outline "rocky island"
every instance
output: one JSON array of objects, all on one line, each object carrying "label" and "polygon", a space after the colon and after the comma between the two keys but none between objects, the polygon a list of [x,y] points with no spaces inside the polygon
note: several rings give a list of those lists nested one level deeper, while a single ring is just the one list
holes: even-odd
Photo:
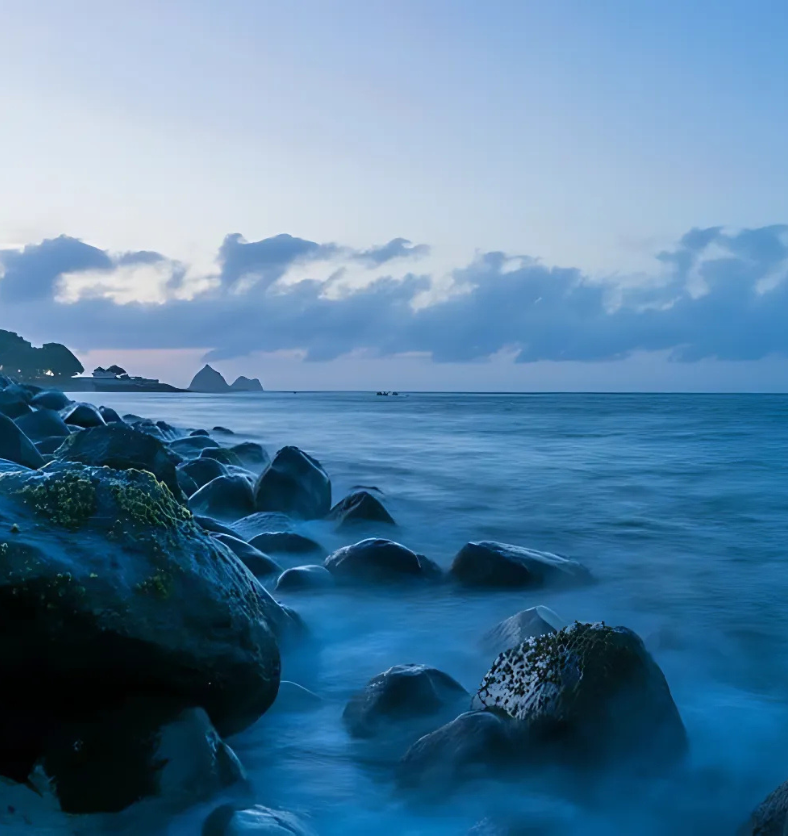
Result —
[{"label": "rocky island", "polygon": [[238,377],[230,386],[220,372],[206,365],[194,376],[187,391],[217,394],[235,392],[263,392],[264,390],[260,381],[256,378],[250,379],[243,376]]}]

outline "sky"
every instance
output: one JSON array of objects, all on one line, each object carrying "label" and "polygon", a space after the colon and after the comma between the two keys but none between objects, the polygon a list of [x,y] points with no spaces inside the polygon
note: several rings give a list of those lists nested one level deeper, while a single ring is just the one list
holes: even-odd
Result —
[{"label": "sky", "polygon": [[206,360],[229,376],[257,376],[270,389],[788,391],[788,5],[779,2],[571,0],[445,0],[134,1],[0,0],[0,325],[34,341],[64,341],[90,367],[117,362],[132,371],[184,385]]}]

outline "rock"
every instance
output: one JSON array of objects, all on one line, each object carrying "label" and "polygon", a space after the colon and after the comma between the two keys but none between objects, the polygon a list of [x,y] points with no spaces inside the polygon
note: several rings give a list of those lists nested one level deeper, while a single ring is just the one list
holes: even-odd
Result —
[{"label": "rock", "polygon": [[216,433],[227,435],[235,435],[234,431],[225,427],[221,426],[215,426],[212,431]]},{"label": "rock", "polygon": [[195,481],[183,470],[177,469],[176,474],[178,485],[183,495],[188,498],[195,494],[199,488]]},{"label": "rock", "polygon": [[221,374],[208,365],[205,365],[194,377],[189,386],[189,391],[207,393],[222,393],[230,391],[230,387]]},{"label": "rock", "polygon": [[[281,664],[272,621],[281,617],[280,608],[228,549],[200,530],[184,507],[150,473],[56,463],[41,471],[5,474],[0,481],[0,668],[5,673],[0,698],[0,774],[23,774],[44,753],[44,741],[52,731],[113,706],[137,693],[166,695],[182,707],[203,707],[222,736],[237,733],[255,721],[275,700]],[[35,676],[29,675],[31,659],[35,659]]]},{"label": "rock", "polygon": [[213,534],[224,534],[235,537],[237,533],[234,529],[228,526],[224,525],[218,521],[206,516],[194,515],[193,518],[196,524],[206,531],[207,531]]},{"label": "rock", "polygon": [[737,831],[737,836],[784,836],[788,831],[788,782],[785,782],[770,794],[756,809],[752,814],[748,823]]},{"label": "rock", "polygon": [[33,441],[40,441],[46,438],[57,436],[64,438],[70,435],[69,429],[58,412],[46,409],[40,409],[30,414],[22,416],[14,423]]},{"label": "rock", "polygon": [[408,750],[400,762],[398,773],[399,782],[403,785],[443,794],[452,784],[500,772],[513,766],[519,758],[517,739],[512,733],[512,724],[488,711],[471,711],[462,714],[447,724],[417,740]]},{"label": "rock", "polygon": [[358,738],[374,737],[381,732],[403,734],[399,728],[403,723],[426,719],[434,722],[431,728],[435,728],[434,718],[449,711],[451,717],[455,716],[460,703],[469,696],[463,687],[450,676],[434,668],[424,665],[408,664],[393,667],[371,679],[363,689],[352,697],[344,709],[343,720],[351,736]]},{"label": "rock", "polygon": [[239,810],[231,805],[223,805],[212,812],[207,818],[203,826],[201,836],[314,836],[313,832],[299,819],[290,813],[259,806]]},{"label": "rock", "polygon": [[0,458],[0,474],[8,472],[31,471],[32,469],[18,463],[5,459]]},{"label": "rock", "polygon": [[36,442],[35,447],[42,455],[51,455],[55,453],[64,442],[64,437],[54,436]]},{"label": "rock", "polygon": [[335,582],[330,572],[321,565],[305,565],[287,569],[279,577],[275,587],[276,591],[287,591],[323,588],[334,586]]},{"label": "rock", "polygon": [[211,458],[223,464],[239,467],[244,467],[239,457],[229,449],[217,447],[209,447],[204,449],[200,453],[200,458]]},{"label": "rock", "polygon": [[319,462],[296,447],[288,446],[279,450],[273,460],[262,472],[255,487],[255,502],[257,511],[276,511],[299,516],[305,519],[323,518],[331,509],[331,482]]},{"label": "rock", "polygon": [[35,395],[30,402],[32,406],[38,409],[48,409],[58,411],[65,409],[70,406],[72,402],[68,396],[60,390],[54,389],[47,389]]},{"label": "rock", "polygon": [[394,520],[380,501],[367,491],[362,490],[351,493],[333,507],[329,513],[328,518],[337,522],[337,528],[342,528],[361,523],[379,523],[395,525]]},{"label": "rock", "polygon": [[555,632],[562,629],[566,625],[555,612],[545,606],[537,606],[520,612],[501,622],[485,634],[482,641],[483,646],[491,653],[497,654],[521,644],[528,639]]},{"label": "rock", "polygon": [[200,436],[189,436],[191,437],[177,438],[170,442],[169,447],[180,455],[185,458],[195,458],[199,457],[202,451],[208,448],[219,448],[219,444],[215,440],[208,437]]},{"label": "rock", "polygon": [[214,536],[217,540],[227,546],[244,564],[256,577],[265,577],[282,572],[282,567],[270,557],[257,549],[250,544],[236,537],[221,533]]},{"label": "rock", "polygon": [[169,488],[175,498],[180,501],[184,499],[178,482],[175,458],[162,442],[123,423],[114,423],[84,430],[65,439],[55,453],[56,459],[98,467],[107,467],[117,470],[140,470],[149,472]]},{"label": "rock", "polygon": [[36,469],[42,467],[45,462],[40,453],[18,425],[5,415],[0,415],[0,458],[4,459],[29,468]]},{"label": "rock", "polygon": [[189,498],[188,504],[193,513],[221,520],[233,521],[242,518],[251,512],[254,507],[254,499],[250,483],[244,477],[227,475],[218,477],[202,487]]},{"label": "rock", "polygon": [[138,431],[154,437],[163,442],[168,440],[162,430],[153,422],[147,419],[133,420],[128,420],[129,416],[124,416],[124,422],[128,424]]},{"label": "rock", "polygon": [[592,578],[587,569],[578,562],[546,552],[490,541],[468,543],[457,553],[449,570],[449,576],[464,586],[479,588],[540,588],[547,585],[560,586],[589,582]]},{"label": "rock", "polygon": [[256,548],[266,553],[281,554],[314,555],[325,555],[325,550],[320,544],[309,538],[295,532],[264,532],[252,538],[249,542]]},{"label": "rock", "polygon": [[44,390],[40,387],[28,384],[13,383],[3,388],[3,390],[7,395],[19,397],[27,403],[30,404],[34,396]]},{"label": "rock", "polygon": [[104,406],[99,406],[99,412],[105,423],[122,423],[122,420],[116,410],[110,407]]},{"label": "rock", "polygon": [[177,428],[162,420],[158,420],[154,423],[166,440],[170,441],[182,436],[182,433]]},{"label": "rock", "polygon": [[253,442],[242,442],[229,448],[230,451],[237,456],[243,466],[259,472],[262,468],[267,466],[270,462],[270,458],[267,452],[260,444]]},{"label": "rock", "polygon": [[194,459],[189,459],[178,466],[178,470],[184,472],[196,483],[198,488],[221,476],[227,475],[227,470],[221,463],[214,459],[198,457]]},{"label": "rock", "polygon": [[198,436],[208,436],[210,435],[208,431],[204,429],[197,429],[190,431],[189,436],[193,437]]},{"label": "rock", "polygon": [[472,705],[507,714],[527,727],[534,743],[547,754],[574,765],[613,765],[624,768],[640,765],[658,769],[681,759],[687,753],[688,743],[684,726],[664,675],[637,635],[628,628],[576,623],[559,631],[531,639],[499,655],[483,679]]},{"label": "rock", "polygon": [[90,404],[84,403],[76,403],[63,410],[62,415],[64,421],[67,425],[71,425],[83,428],[90,428],[104,426],[105,422],[97,408]]},{"label": "rock", "polygon": [[220,738],[203,708],[175,709],[167,702],[148,699],[134,700],[118,709],[101,712],[85,721],[66,725],[57,730],[54,741],[47,744],[42,766],[56,793],[63,811],[72,814],[119,812],[145,797],[161,797],[170,808],[182,808],[209,799],[225,788],[245,780],[245,773],[236,755]]},{"label": "rock", "polygon": [[33,411],[31,407],[25,399],[21,398],[18,394],[10,393],[6,391],[0,390],[0,413],[13,420],[24,415],[29,414]]},{"label": "rock", "polygon": [[318,709],[324,705],[323,699],[313,692],[294,682],[282,679],[276,701],[269,711],[276,712],[303,712]]},{"label": "rock", "polygon": [[235,526],[240,536],[244,539],[249,540],[261,533],[273,533],[293,530],[293,521],[284,514],[269,512],[256,512],[237,522]]},{"label": "rock", "polygon": [[230,388],[234,391],[251,392],[264,392],[261,382],[256,378],[250,379],[244,376],[239,376],[233,383]]},{"label": "rock", "polygon": [[324,564],[337,580],[348,582],[386,583],[411,580],[420,581],[433,581],[439,579],[442,575],[440,568],[432,561],[422,555],[417,554],[399,543],[383,539],[370,538],[340,549],[327,557]]}]

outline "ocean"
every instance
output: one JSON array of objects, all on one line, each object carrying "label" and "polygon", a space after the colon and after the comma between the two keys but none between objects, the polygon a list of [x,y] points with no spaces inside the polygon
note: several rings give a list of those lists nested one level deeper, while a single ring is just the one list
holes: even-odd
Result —
[{"label": "ocean", "polygon": [[[323,836],[366,834],[460,836],[482,818],[525,820],[531,834],[733,834],[755,805],[788,776],[788,439],[788,396],[750,395],[450,394],[266,393],[262,395],[134,394],[86,395],[93,401],[186,428],[229,426],[242,439],[261,441],[270,453],[294,443],[320,460],[332,479],[335,501],[358,485],[376,486],[399,525],[394,538],[446,566],[466,541],[484,539],[519,544],[577,558],[594,573],[595,585],[562,592],[395,591],[386,596],[362,591],[293,592],[279,597],[301,614],[313,635],[307,650],[285,653],[282,675],[314,691],[325,701],[319,710],[299,715],[270,711],[254,727],[230,741],[247,768],[259,803],[300,813]],[[400,663],[424,662],[447,672],[473,693],[493,659],[479,646],[482,635],[502,619],[538,603],[552,607],[566,622],[602,620],[638,631],[664,671],[691,738],[691,759],[679,776],[622,787],[619,779],[579,794],[553,774],[515,783],[481,783],[427,803],[417,803],[397,790],[386,768],[357,749],[340,720],[345,701],[374,675]],[[174,836],[197,834],[207,806],[171,820],[163,831]],[[330,548],[348,543],[325,523],[313,522],[300,528]]]}]

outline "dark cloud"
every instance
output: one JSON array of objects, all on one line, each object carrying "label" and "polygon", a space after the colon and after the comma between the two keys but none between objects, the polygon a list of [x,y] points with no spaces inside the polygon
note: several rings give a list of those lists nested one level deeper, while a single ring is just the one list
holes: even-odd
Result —
[{"label": "dark cloud", "polygon": [[[426,352],[437,361],[480,361],[503,349],[514,350],[520,363],[543,360],[604,361],[623,358],[640,351],[669,351],[675,360],[686,362],[706,358],[753,360],[772,354],[788,355],[788,226],[774,226],[731,233],[719,228],[691,231],[671,250],[657,255],[661,272],[651,282],[624,286],[593,280],[578,269],[549,267],[529,258],[512,259],[502,253],[485,253],[452,274],[454,293],[428,306],[413,306],[432,286],[432,276],[408,274],[403,280],[382,276],[360,290],[344,290],[339,298],[333,279],[285,284],[278,281],[291,265],[341,256],[353,261],[353,251],[285,236],[247,244],[238,235],[226,238],[219,256],[222,282],[191,300],[173,299],[161,305],[115,304],[106,299],[88,298],[67,306],[43,297],[40,265],[45,262],[50,277],[74,270],[75,258],[66,246],[55,259],[51,242],[26,248],[27,261],[3,262],[7,273],[0,283],[0,327],[10,327],[34,339],[56,339],[83,350],[89,348],[200,348],[209,350],[211,359],[227,359],[258,351],[302,349],[312,361],[328,361],[358,348],[378,357],[408,352]],[[39,289],[38,296],[7,296],[9,276],[13,289],[32,281]],[[98,251],[84,264],[106,264],[107,254]],[[260,280],[238,284],[251,274]]]},{"label": "dark cloud", "polygon": [[404,258],[417,258],[428,255],[430,251],[430,247],[424,244],[414,245],[408,240],[404,238],[394,238],[386,244],[357,252],[354,256],[355,259],[371,266],[376,267],[393,260]]}]

